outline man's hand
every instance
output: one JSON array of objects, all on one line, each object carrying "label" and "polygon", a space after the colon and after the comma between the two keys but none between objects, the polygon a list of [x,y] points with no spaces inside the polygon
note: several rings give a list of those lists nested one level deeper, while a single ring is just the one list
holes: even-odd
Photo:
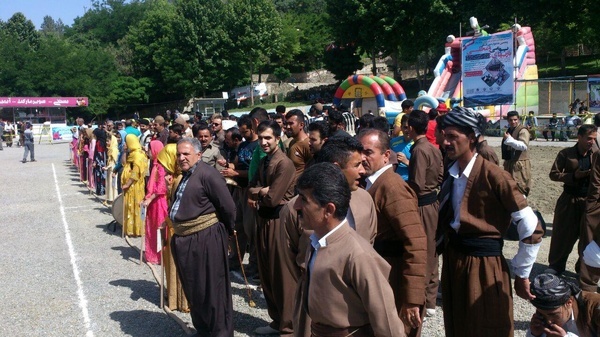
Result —
[{"label": "man's hand", "polygon": [[226,168],[222,170],[221,169],[221,174],[225,177],[235,177],[239,175],[240,174],[236,171],[230,168]]},{"label": "man's hand", "polygon": [[404,305],[401,310],[401,314],[400,316],[405,325],[411,326],[412,328],[416,328],[420,326],[421,324],[421,319],[418,305],[414,305],[408,304],[410,305]]},{"label": "man's hand", "polygon": [[401,153],[397,153],[397,159],[399,163],[404,163],[402,164],[408,165],[409,162],[405,154],[400,152]]},{"label": "man's hand", "polygon": [[263,197],[268,194],[269,190],[269,186],[265,187],[264,187],[260,189],[258,195],[260,196],[258,197]]},{"label": "man's hand", "polygon": [[507,130],[503,136],[503,140],[506,140],[508,137],[512,137],[511,136],[510,134]]},{"label": "man's hand", "polygon": [[590,170],[581,170],[578,168],[574,173],[575,180],[576,179],[581,179],[586,178],[590,176]]},{"label": "man's hand", "polygon": [[528,278],[522,278],[515,276],[515,280],[514,285],[515,291],[518,296],[526,300],[531,300],[535,298],[535,296],[531,294],[530,289],[530,282]]},{"label": "man's hand", "polygon": [[546,322],[544,318],[540,314],[536,313],[534,313],[531,319],[530,324],[530,331],[533,336],[537,337],[541,336],[544,332]]},{"label": "man's hand", "polygon": [[256,200],[248,199],[248,205],[252,208],[256,209],[257,207],[257,202]]},{"label": "man's hand", "polygon": [[544,328],[544,332],[546,335],[546,337],[562,337],[567,336],[567,332],[561,327],[556,324],[550,323],[552,324],[548,324],[546,328]]},{"label": "man's hand", "polygon": [[225,158],[221,158],[216,160],[216,163],[221,166],[227,166],[227,160]]}]

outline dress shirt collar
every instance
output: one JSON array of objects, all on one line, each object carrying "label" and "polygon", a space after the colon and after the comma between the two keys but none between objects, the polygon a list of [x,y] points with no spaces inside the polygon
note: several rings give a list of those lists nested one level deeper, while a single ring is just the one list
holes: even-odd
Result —
[{"label": "dress shirt collar", "polygon": [[316,251],[320,248],[328,246],[327,245],[327,238],[337,230],[343,226],[347,221],[345,218],[344,220],[320,239],[317,237],[316,233],[311,234],[310,238],[311,240],[311,244]]},{"label": "dress shirt collar", "polygon": [[476,152],[474,155],[462,173],[463,174],[460,173],[460,169],[458,165],[458,161],[457,161],[449,168],[448,173],[451,176],[455,179],[458,179],[461,175],[463,176],[468,178],[473,167],[476,159],[478,155]]},{"label": "dress shirt collar", "polygon": [[392,167],[392,164],[388,164],[379,170],[374,173],[370,176],[366,178],[367,184],[366,189],[368,190],[383,173],[388,169]]}]

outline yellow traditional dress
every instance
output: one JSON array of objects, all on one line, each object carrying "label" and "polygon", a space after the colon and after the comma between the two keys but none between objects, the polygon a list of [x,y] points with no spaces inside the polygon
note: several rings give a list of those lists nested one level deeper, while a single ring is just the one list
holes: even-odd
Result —
[{"label": "yellow traditional dress", "polygon": [[130,179],[134,181],[124,194],[124,210],[125,220],[124,229],[125,235],[130,236],[137,237],[141,235],[145,229],[145,222],[141,220],[140,208],[140,204],[143,200],[145,196],[145,176],[148,164],[148,159],[141,146],[138,137],[132,134],[126,136],[127,157],[121,178],[122,186],[127,184]]},{"label": "yellow traditional dress", "polygon": [[[171,253],[170,240],[174,233],[170,219],[167,215],[165,222],[168,228],[165,228],[166,236],[163,249],[163,262],[166,274],[167,294],[167,307],[172,310],[178,310],[182,312],[190,312],[189,305],[185,296],[176,268],[174,260]],[[167,174],[172,178],[171,182],[167,182],[168,188],[168,201],[170,205],[175,190],[181,180],[182,176],[177,164],[177,144],[168,144],[158,153],[158,162],[164,167]]]},{"label": "yellow traditional dress", "polygon": [[107,163],[106,168],[107,172],[106,189],[106,202],[113,202],[118,195],[116,183],[115,178],[111,177],[113,173],[119,157],[118,141],[115,135],[111,133],[110,135],[107,154]]}]

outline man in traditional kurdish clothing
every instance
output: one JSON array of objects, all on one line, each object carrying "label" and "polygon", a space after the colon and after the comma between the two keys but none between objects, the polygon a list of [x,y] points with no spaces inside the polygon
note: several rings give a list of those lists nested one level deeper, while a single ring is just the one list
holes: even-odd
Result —
[{"label": "man in traditional kurdish clothing", "polygon": [[479,122],[478,122],[481,128],[481,133],[478,138],[476,150],[477,150],[477,153],[485,159],[498,165],[499,165],[499,160],[497,155],[493,148],[488,145],[487,140],[485,140],[484,134],[487,127],[487,122],[486,118],[482,115],[478,113]]},{"label": "man in traditional kurdish clothing", "polygon": [[298,180],[299,197],[295,201],[294,208],[307,229],[313,230],[305,260],[306,270],[299,285],[302,289],[297,308],[304,311],[311,319],[311,335],[316,337],[327,336],[405,336],[403,325],[397,315],[391,287],[387,280],[391,268],[387,262],[377,254],[370,244],[347,224],[347,217],[351,194],[346,178],[337,165],[330,163],[318,163],[305,170]]},{"label": "man in traditional kurdish clothing", "polygon": [[595,337],[600,335],[600,294],[593,292],[582,291],[574,284],[558,276],[551,274],[540,274],[532,281],[531,292],[535,297],[530,303],[536,308],[536,312],[532,317],[526,337],[559,336]]},{"label": "man in traditional kurdish clothing", "polygon": [[310,150],[309,138],[304,130],[305,124],[305,117],[302,111],[298,109],[294,109],[286,113],[285,129],[286,135],[293,140],[289,144],[288,156],[294,164],[297,176],[302,173],[306,165],[312,158],[312,154]]},{"label": "man in traditional kurdish clothing", "polygon": [[[362,163],[362,145],[353,137],[338,137],[327,141],[315,155],[313,164],[321,162],[328,162],[338,165],[344,174],[351,191],[351,198],[348,212],[346,216],[347,224],[366,240],[373,244],[375,238],[377,226],[377,215],[373,201],[369,193],[358,187],[361,176],[365,172]],[[299,196],[294,196],[282,209],[280,213],[281,225],[279,232],[278,251],[282,264],[280,268],[283,275],[294,283],[298,282],[301,274],[306,268],[304,264],[306,250],[310,244],[310,236],[313,232],[305,228],[294,207],[294,203]],[[304,312],[298,312],[294,319],[293,329],[295,336],[303,336],[310,337],[310,323]],[[296,298],[302,295],[294,292],[301,289],[294,288],[283,293],[283,310],[293,312],[294,304],[298,305]],[[313,125],[322,122],[314,122]]]},{"label": "man in traditional kurdish clothing", "polygon": [[503,237],[512,220],[516,222],[520,240],[517,255],[511,260],[515,279],[515,290],[518,296],[528,300],[534,299],[529,290],[529,275],[541,244],[543,232],[533,211],[509,174],[494,164],[478,156],[476,149],[477,138],[481,132],[477,114],[461,107],[456,107],[444,117],[444,148],[449,159],[454,161],[442,186],[440,197],[439,227],[443,234],[441,240],[444,246],[442,277],[443,310],[446,336],[477,337],[509,337],[514,335],[513,306],[509,267],[502,253]]},{"label": "man in traditional kurdish clothing", "polygon": [[[598,151],[594,147],[597,136],[597,128],[593,125],[582,125],[578,131],[578,139],[576,144],[559,152],[549,174],[551,180],[563,183],[563,192],[557,200],[554,213],[553,228],[548,260],[550,272],[557,274],[564,272],[568,257],[581,234],[585,233],[583,218],[585,211],[585,202],[590,183],[591,159],[593,152]],[[588,241],[582,238],[578,250],[580,259]],[[580,266],[576,266],[577,271]]]},{"label": "man in traditional kurdish clothing", "polygon": [[228,236],[233,233],[236,213],[235,204],[227,188],[225,180],[218,171],[201,161],[201,145],[196,138],[182,138],[177,145],[177,154],[179,166],[183,172],[183,177],[176,190],[169,212],[175,234],[172,239],[172,252],[185,294],[190,303],[192,320],[199,336],[233,337],[233,315],[232,296],[227,259]]},{"label": "man in traditional kurdish clothing", "polygon": [[420,218],[427,236],[427,258],[426,281],[426,317],[435,315],[439,278],[439,260],[436,251],[436,233],[438,222],[439,203],[437,199],[438,190],[443,178],[443,161],[441,153],[437,147],[427,140],[426,134],[428,129],[429,117],[423,110],[413,110],[408,116],[408,130],[410,139],[414,142],[411,148],[411,155],[408,167],[409,171],[408,185],[417,193]]},{"label": "man in traditional kurdish clothing", "polygon": [[358,139],[363,147],[363,163],[366,173],[366,189],[373,198],[377,212],[377,235],[375,239],[374,248],[392,267],[389,280],[393,290],[398,313],[410,335],[419,335],[423,312],[419,310],[425,303],[425,283],[427,255],[427,237],[420,219],[416,194],[400,176],[394,172],[393,167],[389,162],[390,152],[388,134],[381,130],[373,129],[366,129],[359,132]]},{"label": "man in traditional kurdish clothing", "polygon": [[292,317],[282,317],[281,306],[282,294],[290,285],[284,283],[278,270],[280,257],[276,253],[276,248],[280,223],[279,218],[280,209],[294,196],[295,176],[295,170],[293,162],[285,155],[278,145],[280,140],[281,128],[275,121],[264,121],[259,124],[257,129],[259,145],[267,155],[260,162],[256,173],[248,184],[249,205],[257,210],[257,222],[256,245],[259,273],[269,315],[273,321],[267,326],[257,328],[254,333],[261,334],[290,334],[292,322]]},{"label": "man in traditional kurdish clothing", "polygon": [[518,188],[527,197],[531,187],[531,167],[528,150],[530,137],[529,130],[520,123],[519,116],[517,111],[510,111],[506,114],[509,127],[503,137],[501,146],[502,154],[502,158],[504,161],[504,168],[513,178],[517,183]]},{"label": "man in traditional kurdish clothing", "polygon": [[583,255],[579,265],[579,278],[580,286],[584,291],[597,292],[600,279],[600,182],[600,151],[596,151],[592,156],[592,164],[590,176],[590,183],[586,200],[582,231],[580,234],[580,247],[584,247]]}]

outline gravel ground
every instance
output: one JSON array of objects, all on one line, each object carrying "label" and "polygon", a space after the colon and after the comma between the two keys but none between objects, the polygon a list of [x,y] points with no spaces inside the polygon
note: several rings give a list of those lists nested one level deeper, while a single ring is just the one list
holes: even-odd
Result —
[{"label": "gravel ground", "polygon": [[[68,162],[68,144],[35,144],[37,163],[21,163],[23,148],[5,148],[0,153],[3,169],[0,174],[2,185],[0,204],[5,237],[1,245],[4,252],[0,257],[1,282],[0,296],[3,300],[3,308],[0,317],[0,336],[186,336],[185,330],[159,308],[160,299],[159,288],[149,266],[139,264],[139,252],[121,239],[119,230],[115,233],[106,227],[112,220],[111,212],[79,181],[78,173]],[[529,202],[540,210],[548,224],[552,221],[554,204],[561,190],[560,184],[550,181],[547,174],[559,148],[575,143],[532,141],[531,152],[534,184]],[[247,290],[239,274],[232,273],[234,308],[235,336],[251,336],[254,329],[269,322],[264,299],[254,283],[251,293],[257,308],[247,306]],[[523,336],[534,307],[519,298],[515,298],[515,312],[516,336]],[[425,323],[423,336],[443,336],[443,319],[440,307]],[[538,273],[547,267],[547,254],[550,241],[549,237],[544,240],[532,276]],[[505,255],[510,258],[516,253],[517,242],[506,242]],[[573,272],[577,254],[571,254],[567,268]],[[500,138],[490,138],[489,143],[499,151]],[[191,325],[189,315],[174,312],[179,318]],[[139,246],[139,240],[132,240],[133,245]]]}]

